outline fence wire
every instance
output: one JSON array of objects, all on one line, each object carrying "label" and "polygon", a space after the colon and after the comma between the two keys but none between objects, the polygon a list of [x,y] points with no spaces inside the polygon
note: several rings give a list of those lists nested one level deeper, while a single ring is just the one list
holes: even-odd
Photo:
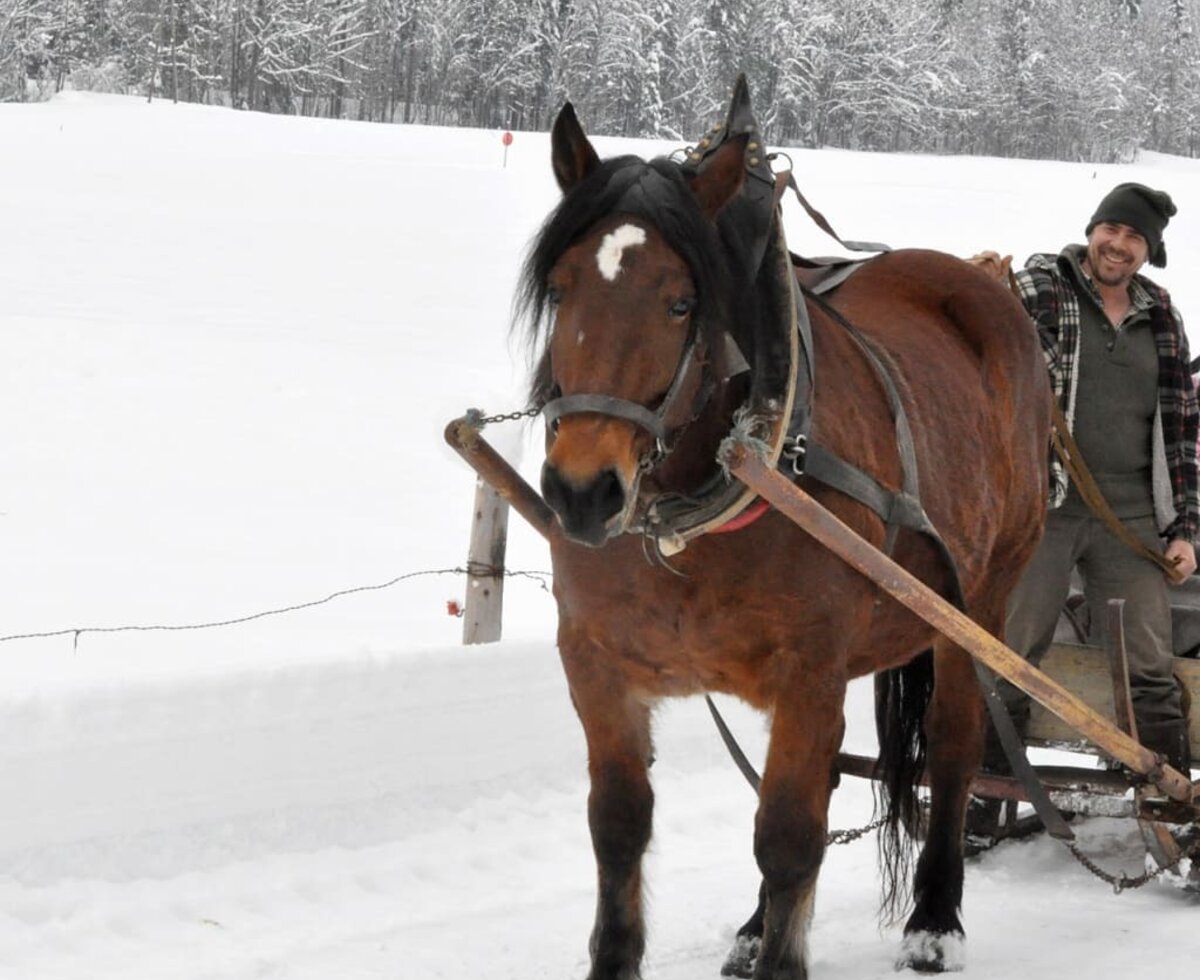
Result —
[{"label": "fence wire", "polygon": [[73,627],[0,636],[0,643],[28,640],[72,636],[75,649],[82,634],[93,633],[176,631],[200,630],[234,626],[269,617],[287,614],[320,606],[350,595],[387,589],[405,581],[421,577],[445,575],[469,575],[473,577],[487,577],[526,578],[537,582],[544,591],[549,591],[550,572],[519,570],[506,570],[471,562],[470,566],[408,572],[381,583],[338,590],[322,598],[237,617],[200,623]]}]

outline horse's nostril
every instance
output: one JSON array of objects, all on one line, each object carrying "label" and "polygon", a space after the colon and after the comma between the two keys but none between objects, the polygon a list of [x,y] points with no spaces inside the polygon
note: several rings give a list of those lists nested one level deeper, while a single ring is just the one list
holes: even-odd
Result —
[{"label": "horse's nostril", "polygon": [[623,485],[617,470],[606,468],[590,481],[581,485],[564,477],[556,467],[546,464],[542,474],[542,493],[546,502],[557,515],[568,536],[583,543],[601,545],[608,537],[607,521],[622,511],[625,505],[625,494]]},{"label": "horse's nostril", "polygon": [[603,471],[594,483],[595,504],[600,520],[604,521],[618,513],[623,509],[625,501],[624,488],[616,471],[610,468]]},{"label": "horse's nostril", "polygon": [[565,481],[556,468],[546,464],[543,468],[541,486],[543,497],[550,508],[557,514],[561,515],[565,507],[568,493],[568,488]]}]

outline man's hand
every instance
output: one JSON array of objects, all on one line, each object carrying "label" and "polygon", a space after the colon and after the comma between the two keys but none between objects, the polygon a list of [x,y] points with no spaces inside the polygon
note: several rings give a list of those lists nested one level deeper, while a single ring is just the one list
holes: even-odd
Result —
[{"label": "man's hand", "polygon": [[1001,256],[996,251],[986,250],[964,260],[990,277],[1005,285],[1009,285],[1009,280],[1012,275],[1011,267],[1012,261],[1012,255]]},{"label": "man's hand", "polygon": [[1195,547],[1191,541],[1183,538],[1178,538],[1171,541],[1167,546],[1165,552],[1166,559],[1174,564],[1174,571],[1168,573],[1169,580],[1174,584],[1180,584],[1192,575],[1197,567]]}]

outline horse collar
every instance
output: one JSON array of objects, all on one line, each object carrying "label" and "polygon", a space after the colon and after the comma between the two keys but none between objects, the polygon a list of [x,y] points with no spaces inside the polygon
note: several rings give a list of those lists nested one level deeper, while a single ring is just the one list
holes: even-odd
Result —
[{"label": "horse collar", "polygon": [[769,502],[761,498],[757,498],[752,504],[738,514],[719,526],[711,529],[708,533],[713,534],[730,533],[741,530],[755,522],[771,509]]}]

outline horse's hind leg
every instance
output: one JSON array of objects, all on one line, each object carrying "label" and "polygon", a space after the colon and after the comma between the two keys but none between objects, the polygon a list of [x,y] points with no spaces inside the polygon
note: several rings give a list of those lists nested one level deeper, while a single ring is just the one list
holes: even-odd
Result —
[{"label": "horse's hind leg", "polygon": [[976,771],[982,751],[984,725],[982,700],[970,655],[941,638],[934,645],[934,692],[924,721],[928,747],[927,761],[931,798],[926,839],[917,864],[913,886],[914,909],[905,926],[898,968],[909,967],[922,972],[939,972],[962,969],[965,964],[965,938],[959,915],[963,889],[962,831],[970,783]]},{"label": "horse's hind leg", "polygon": [[806,980],[806,947],[818,873],[824,854],[828,804],[832,786],[832,765],[843,734],[844,679],[815,671],[782,688],[776,701],[756,823],[755,853],[762,874],[766,897],[761,943],[753,976],[759,980]]},{"label": "horse's hind leg", "polygon": [[651,835],[653,796],[648,776],[651,748],[649,707],[632,693],[617,671],[605,669],[593,648],[576,657],[569,654],[560,642],[573,701],[584,729],[587,743],[590,786],[588,817],[598,873],[598,890],[596,916],[589,946],[592,964],[588,980],[637,980],[645,942],[641,889],[641,861]]}]

